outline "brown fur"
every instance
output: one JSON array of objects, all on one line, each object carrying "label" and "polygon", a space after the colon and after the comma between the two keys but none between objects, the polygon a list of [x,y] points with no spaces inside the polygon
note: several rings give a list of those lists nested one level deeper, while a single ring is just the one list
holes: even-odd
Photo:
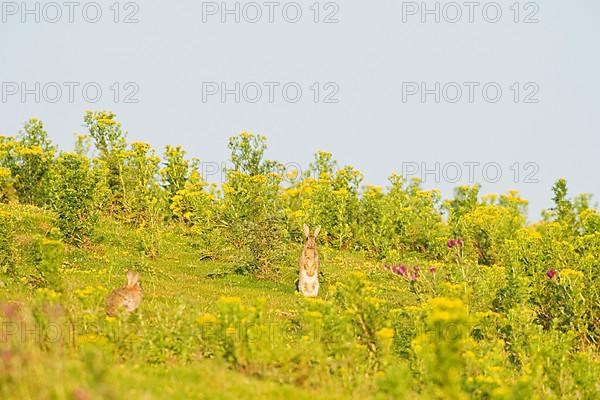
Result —
[{"label": "brown fur", "polygon": [[299,281],[299,291],[306,296],[317,296],[319,287],[318,276],[318,271],[320,266],[319,255],[317,250],[316,239],[321,230],[320,226],[316,228],[314,234],[311,234],[309,227],[304,224],[304,232],[307,238],[306,242],[299,261],[300,266]]},{"label": "brown fur", "polygon": [[110,316],[116,316],[121,308],[127,313],[133,312],[140,306],[142,298],[142,289],[139,281],[140,277],[140,273],[135,273],[130,270],[127,273],[127,285],[112,292],[108,298],[106,304],[106,313]]}]

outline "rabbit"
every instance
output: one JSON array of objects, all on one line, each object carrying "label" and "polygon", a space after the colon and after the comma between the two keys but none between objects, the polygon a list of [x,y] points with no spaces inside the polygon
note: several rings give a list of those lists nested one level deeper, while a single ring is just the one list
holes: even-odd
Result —
[{"label": "rabbit", "polygon": [[307,240],[300,258],[300,269],[298,281],[298,289],[301,294],[307,297],[317,297],[319,290],[319,270],[320,264],[319,257],[316,246],[316,239],[321,230],[320,226],[316,228],[314,234],[311,234],[308,226],[304,224],[304,232],[307,238]]},{"label": "rabbit", "polygon": [[112,292],[110,296],[107,298],[106,307],[106,313],[110,316],[116,316],[118,313],[120,308],[123,308],[126,313],[130,313],[134,311],[139,307],[142,300],[142,289],[139,281],[140,277],[139,273],[128,270],[127,275],[127,285]]}]

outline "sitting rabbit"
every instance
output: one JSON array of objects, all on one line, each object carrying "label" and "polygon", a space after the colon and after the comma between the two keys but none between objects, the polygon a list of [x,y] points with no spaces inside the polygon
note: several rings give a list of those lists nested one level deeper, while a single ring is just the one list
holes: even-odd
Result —
[{"label": "sitting rabbit", "polygon": [[108,298],[106,304],[106,311],[109,316],[116,316],[121,308],[127,313],[130,313],[136,310],[140,305],[142,298],[142,289],[139,281],[140,277],[140,273],[135,273],[130,270],[127,273],[127,285],[112,292]]},{"label": "sitting rabbit", "polygon": [[319,288],[319,265],[320,267],[319,257],[316,246],[316,239],[321,230],[320,226],[316,228],[314,234],[311,234],[308,226],[304,224],[304,232],[307,238],[307,240],[300,258],[300,269],[298,283],[298,290],[305,296],[310,297],[314,297],[318,296]]}]

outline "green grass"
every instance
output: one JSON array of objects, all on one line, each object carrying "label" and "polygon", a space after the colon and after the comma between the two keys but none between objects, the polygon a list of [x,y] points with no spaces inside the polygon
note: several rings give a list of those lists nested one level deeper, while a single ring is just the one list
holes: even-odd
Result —
[{"label": "green grass", "polygon": [[[235,252],[210,260],[197,235],[177,226],[161,230],[157,257],[146,256],[146,232],[106,219],[101,220],[91,243],[81,248],[66,246],[57,272],[47,266],[44,246],[60,239],[52,214],[33,207],[0,205],[0,212],[7,211],[16,219],[14,239],[16,267],[11,276],[0,274],[0,399],[282,399],[495,398],[499,399],[544,398],[596,398],[600,393],[596,378],[600,372],[599,352],[580,333],[551,327],[545,330],[536,320],[537,304],[518,303],[503,311],[494,305],[497,299],[506,304],[516,292],[523,300],[535,284],[539,290],[577,290],[581,273],[571,270],[572,282],[565,273],[565,286],[556,285],[544,276],[519,276],[520,282],[510,283],[504,266],[473,265],[466,280],[456,262],[436,263],[437,273],[428,275],[427,261],[406,256],[406,265],[422,265],[420,281],[413,282],[385,271],[380,263],[358,254],[320,246],[322,269],[320,301],[308,301],[294,291],[301,244],[288,244],[286,259],[268,279],[234,273],[238,267]],[[127,268],[141,272],[144,297],[140,308],[133,315],[107,319],[104,309],[106,296],[123,285]],[[242,330],[220,331],[206,321],[216,321],[230,327],[247,324],[260,330],[248,331],[254,340],[241,341]],[[456,340],[440,340],[436,328],[445,326],[469,326]],[[582,294],[562,304],[570,305],[587,298]]]},{"label": "green grass", "polygon": [[[36,360],[14,375],[22,380],[0,390],[3,398],[25,399],[52,398],[60,399],[83,398],[161,398],[177,399],[200,398],[207,399],[280,398],[299,399],[348,397],[353,391],[326,380],[320,385],[288,381],[283,370],[268,376],[262,373],[234,368],[214,354],[204,355],[198,337],[201,331],[196,319],[203,313],[217,313],[219,299],[224,296],[236,296],[245,304],[253,304],[259,299],[266,299],[266,320],[282,326],[297,318],[303,309],[303,299],[295,293],[296,263],[281,265],[279,273],[272,280],[260,280],[251,276],[232,273],[236,263],[203,259],[201,250],[195,250],[194,238],[176,230],[167,232],[161,236],[159,257],[147,258],[139,244],[136,232],[114,222],[102,220],[93,244],[85,248],[67,247],[61,273],[63,288],[61,297],[57,301],[76,328],[74,338],[62,338],[62,344],[41,350],[35,340],[16,341],[23,358]],[[124,316],[111,324],[105,322],[104,301],[107,293],[125,284],[125,271],[130,268],[141,271],[144,297],[140,309],[128,318]],[[322,297],[327,297],[329,283],[339,280],[351,270],[370,266],[373,276],[382,275],[374,263],[370,263],[359,256],[324,250]],[[29,242],[36,235],[48,237],[53,219],[36,209],[12,210],[21,221],[17,234],[21,243]],[[39,293],[22,278],[20,282],[5,279],[6,287],[0,291],[0,303],[18,302],[28,309],[41,302]],[[113,341],[104,341],[105,330],[116,324],[119,328],[119,338]],[[270,349],[276,360],[280,337],[273,343],[265,337],[259,345]],[[77,291],[91,287],[92,293],[82,300]],[[20,264],[24,269],[26,260],[20,259]]]}]

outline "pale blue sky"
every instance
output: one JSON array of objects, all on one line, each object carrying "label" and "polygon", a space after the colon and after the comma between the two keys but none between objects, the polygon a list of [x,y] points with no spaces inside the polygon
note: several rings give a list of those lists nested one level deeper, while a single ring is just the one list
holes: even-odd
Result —
[{"label": "pale blue sky", "polygon": [[[0,18],[0,82],[34,83],[97,82],[104,89],[101,102],[89,105],[76,89],[74,104],[64,97],[54,105],[43,99],[37,104],[30,94],[24,103],[14,94],[0,102],[0,134],[14,134],[31,115],[43,119],[52,138],[66,149],[72,148],[73,132],[82,132],[81,121],[85,109],[114,109],[133,140],[147,141],[160,150],[166,144],[180,144],[203,161],[220,162],[227,159],[227,138],[244,130],[268,136],[270,158],[307,165],[316,149],[329,150],[344,164],[351,164],[366,174],[366,182],[385,186],[389,174],[402,171],[402,163],[411,162],[433,169],[436,163],[499,163],[504,175],[497,184],[483,182],[483,192],[501,193],[515,187],[530,201],[531,218],[537,218],[541,209],[550,206],[552,183],[559,177],[567,178],[572,193],[587,192],[599,195],[600,100],[600,23],[600,3],[592,0],[538,1],[537,24],[514,23],[513,1],[497,1],[504,14],[496,25],[484,20],[481,7],[475,9],[475,23],[469,23],[467,13],[459,23],[435,22],[420,23],[420,15],[403,17],[402,1],[338,1],[337,24],[313,23],[312,1],[299,1],[303,16],[296,25],[283,20],[281,7],[275,8],[275,23],[268,23],[268,8],[263,6],[263,20],[254,24],[243,21],[221,23],[220,16],[209,16],[203,23],[202,2],[182,1],[144,1],[135,16],[139,24],[113,23],[112,1],[98,1],[104,14],[96,25],[83,20],[81,8],[75,8],[75,23],[68,23],[68,9],[63,6],[62,21],[52,24],[28,14],[25,24],[4,2],[4,23]],[[235,82],[296,82],[304,91],[299,103],[286,103],[278,89],[273,104],[266,97],[257,103],[233,102],[233,95],[223,104],[216,95],[203,103],[203,82],[227,82],[231,88]],[[481,85],[475,92],[474,104],[465,99],[455,104],[443,101],[436,105],[431,94],[423,104],[416,95],[402,102],[402,82],[426,82],[431,89],[435,82],[497,82],[504,94],[498,103],[487,103],[481,96]],[[115,103],[110,88],[113,83],[136,82],[140,89],[137,104]],[[313,103],[312,83],[335,82],[340,88],[337,104]],[[530,81],[539,85],[538,104],[513,103],[511,85],[519,81],[522,97],[531,91],[522,87]],[[457,183],[438,181],[429,174],[425,186],[441,188],[448,197],[453,186],[468,183],[468,167],[462,166],[464,178]],[[525,163],[537,163],[539,183],[523,183]],[[515,184],[510,167],[517,161],[521,166],[520,182]],[[520,19],[537,10],[522,1]],[[336,10],[322,1],[320,19]],[[121,3],[120,19],[134,10]],[[474,173],[478,181],[484,180],[479,166]],[[47,18],[53,18],[55,10],[47,9]]]}]

